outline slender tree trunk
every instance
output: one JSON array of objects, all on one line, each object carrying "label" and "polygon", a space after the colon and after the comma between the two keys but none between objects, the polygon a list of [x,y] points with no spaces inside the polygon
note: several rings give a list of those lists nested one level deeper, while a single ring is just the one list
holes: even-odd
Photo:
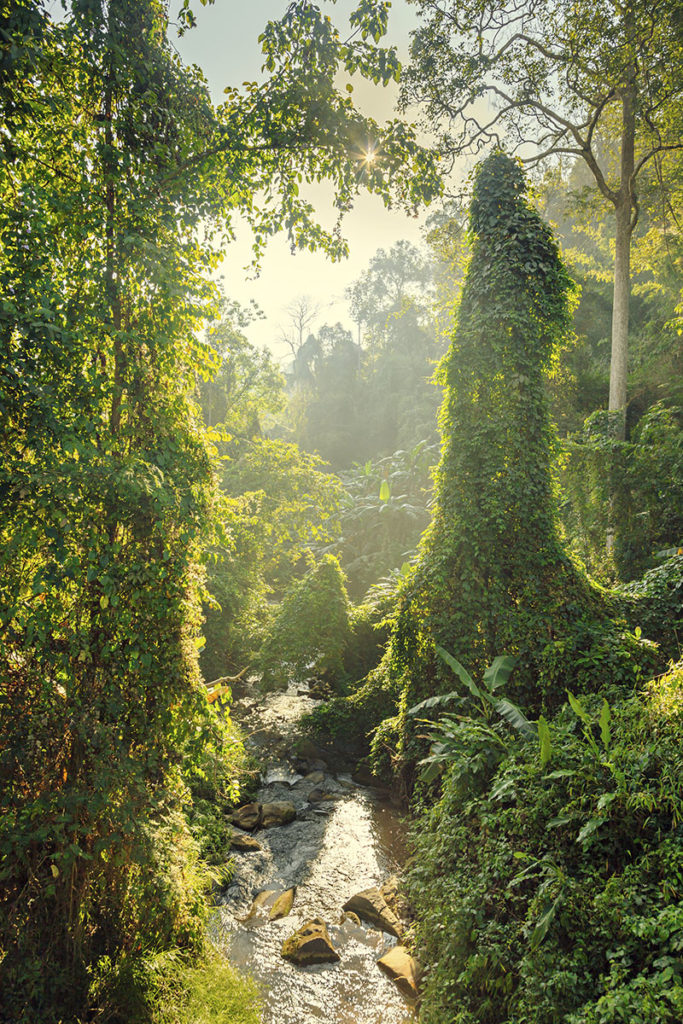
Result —
[{"label": "slender tree trunk", "polygon": [[620,190],[615,205],[616,218],[612,337],[609,399],[609,411],[614,414],[613,435],[623,441],[625,437],[627,386],[629,313],[631,284],[630,277],[630,260],[631,238],[633,228],[632,215],[634,202],[633,179],[635,160],[635,136],[634,87],[628,86],[622,93],[622,128]]},{"label": "slender tree trunk", "polygon": [[[631,284],[630,266],[631,240],[633,228],[635,145],[634,87],[630,84],[622,91],[622,123],[620,188],[615,204],[616,221],[611,360],[608,409],[612,419],[611,428],[612,436],[619,441],[625,440],[626,428],[629,319]],[[614,546],[615,530],[613,518],[614,492],[611,484],[610,519],[606,540],[607,550],[610,554]]]},{"label": "slender tree trunk", "polygon": [[620,200],[616,210],[616,225],[611,360],[610,370],[609,411],[614,414],[613,433],[620,440],[624,440],[626,416],[630,288],[631,208],[630,196]]}]

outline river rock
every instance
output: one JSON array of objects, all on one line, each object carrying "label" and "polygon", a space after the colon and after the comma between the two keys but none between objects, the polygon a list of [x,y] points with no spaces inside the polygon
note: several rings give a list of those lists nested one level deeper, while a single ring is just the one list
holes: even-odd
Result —
[{"label": "river rock", "polygon": [[321,750],[315,743],[306,737],[302,737],[297,740],[295,747],[295,751],[299,758],[309,761],[318,761],[321,757]]},{"label": "river rock", "polygon": [[352,779],[356,784],[367,787],[376,785],[378,781],[376,777],[366,763],[360,761],[352,775]]},{"label": "river rock", "polygon": [[391,875],[380,887],[380,892],[389,907],[400,920],[413,920],[414,913],[400,887],[400,881],[398,875]]},{"label": "river rock", "polygon": [[418,984],[420,973],[420,966],[417,960],[411,956],[405,946],[397,945],[391,949],[377,961],[380,968],[394,981],[401,992],[409,998],[416,999],[418,995]]},{"label": "river rock", "polygon": [[320,918],[316,917],[302,926],[298,931],[284,941],[281,952],[283,957],[300,966],[321,963],[338,962],[341,958],[332,945],[325,922]]},{"label": "river rock", "polygon": [[307,799],[309,803],[319,803],[325,801],[331,801],[336,799],[336,795],[328,792],[320,787],[316,787],[309,792]]},{"label": "river rock", "polygon": [[262,817],[262,811],[261,804],[257,803],[249,803],[235,810],[232,815],[232,823],[238,827],[246,831],[252,831],[258,827],[261,823]]},{"label": "river rock", "polygon": [[361,924],[360,919],[356,913],[344,911],[340,917],[339,924],[342,925],[345,921],[349,921],[358,927]]},{"label": "river rock", "polygon": [[402,938],[404,931],[402,924],[396,915],[387,904],[379,889],[373,887],[356,894],[343,905],[343,910],[357,914],[361,919],[374,926],[397,937]]},{"label": "river rock", "polygon": [[256,839],[246,834],[233,831],[231,837],[231,847],[238,850],[246,852],[257,852],[263,849]]},{"label": "river rock", "polygon": [[269,803],[264,803],[261,807],[261,825],[265,828],[284,825],[294,820],[296,816],[296,809],[294,805],[291,801],[274,801]]},{"label": "river rock", "polygon": [[323,771],[313,771],[305,776],[304,781],[312,785],[317,786],[323,783],[325,777]]},{"label": "river rock", "polygon": [[250,910],[246,916],[236,919],[244,923],[246,923],[255,917],[259,909],[267,902],[269,898],[275,895],[275,890],[264,890],[256,895],[252,903]]},{"label": "river rock", "polygon": [[292,908],[296,892],[296,886],[280,894],[273,904],[269,915],[271,920],[276,920],[288,916]]}]

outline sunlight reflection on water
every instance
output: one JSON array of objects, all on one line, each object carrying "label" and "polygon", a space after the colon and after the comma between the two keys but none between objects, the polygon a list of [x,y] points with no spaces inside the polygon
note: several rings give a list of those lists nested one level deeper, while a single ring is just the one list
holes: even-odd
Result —
[{"label": "sunlight reflection on water", "polygon": [[[234,965],[252,975],[259,985],[264,1001],[264,1024],[306,1024],[324,1019],[331,1024],[408,1024],[416,1019],[408,1004],[376,965],[377,958],[397,943],[395,938],[365,926],[358,926],[348,919],[340,924],[343,903],[356,892],[382,882],[395,868],[402,855],[402,826],[394,809],[364,790],[355,790],[338,799],[328,817],[320,817],[258,834],[265,855],[237,855],[237,874],[243,869],[250,873],[252,885],[247,900],[243,885],[230,894],[214,920],[213,935]],[[280,951],[283,940],[314,915],[326,919],[333,944],[342,957],[340,964],[298,968],[282,959]],[[287,919],[271,922],[267,912],[275,896],[247,923],[238,922],[234,915],[242,916],[256,892],[266,889],[280,890],[294,883],[298,886],[294,908]],[[301,861],[302,846],[307,856]],[[307,832],[302,840],[302,826]]]}]

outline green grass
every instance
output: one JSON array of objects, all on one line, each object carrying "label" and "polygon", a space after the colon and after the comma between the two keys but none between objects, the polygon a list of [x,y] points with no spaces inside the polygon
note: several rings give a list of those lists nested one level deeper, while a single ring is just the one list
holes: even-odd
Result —
[{"label": "green grass", "polygon": [[212,957],[201,965],[183,970],[180,978],[186,993],[186,1002],[175,1016],[167,1018],[171,1024],[259,1024],[261,1018],[258,991],[254,982],[249,978],[239,974],[228,963],[217,957]]}]

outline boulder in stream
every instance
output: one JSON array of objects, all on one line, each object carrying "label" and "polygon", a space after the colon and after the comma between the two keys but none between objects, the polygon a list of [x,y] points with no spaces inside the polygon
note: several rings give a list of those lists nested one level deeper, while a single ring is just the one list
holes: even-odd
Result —
[{"label": "boulder in stream", "polygon": [[236,919],[242,923],[246,923],[253,919],[261,908],[263,908],[270,898],[275,895],[275,890],[262,890],[254,899],[250,909],[246,916]]},{"label": "boulder in stream", "polygon": [[417,960],[411,956],[408,950],[403,945],[397,945],[391,949],[377,961],[380,968],[394,981],[401,992],[409,998],[416,999],[418,995],[418,985],[421,969]]},{"label": "boulder in stream", "polygon": [[398,939],[402,938],[404,930],[400,920],[387,904],[379,889],[372,887],[353,896],[343,906],[343,911],[352,912],[371,925],[396,936]]},{"label": "boulder in stream", "polygon": [[316,787],[309,792],[307,799],[309,803],[319,803],[325,801],[332,801],[337,799],[337,795],[329,792],[320,787]]},{"label": "boulder in stream", "polygon": [[231,848],[246,852],[257,852],[263,849],[256,839],[244,833],[233,831],[231,835]]},{"label": "boulder in stream", "polygon": [[316,917],[306,923],[282,944],[282,957],[300,966],[339,961],[340,957],[332,945],[326,925],[323,919]]},{"label": "boulder in stream", "polygon": [[292,908],[296,892],[296,885],[279,895],[271,908],[269,916],[271,920],[276,920],[288,916]]},{"label": "boulder in stream", "polygon": [[296,809],[294,804],[290,801],[274,801],[269,803],[264,803],[261,807],[261,825],[265,828],[284,825],[294,820],[296,816]]},{"label": "boulder in stream", "polygon": [[401,921],[410,921],[414,919],[414,914],[413,910],[404,894],[401,890],[400,880],[398,875],[391,875],[380,887],[380,892],[389,907]]},{"label": "boulder in stream", "polygon": [[246,831],[252,831],[258,827],[262,819],[262,811],[261,804],[257,803],[250,803],[237,808],[232,815],[232,823],[236,826]]}]

